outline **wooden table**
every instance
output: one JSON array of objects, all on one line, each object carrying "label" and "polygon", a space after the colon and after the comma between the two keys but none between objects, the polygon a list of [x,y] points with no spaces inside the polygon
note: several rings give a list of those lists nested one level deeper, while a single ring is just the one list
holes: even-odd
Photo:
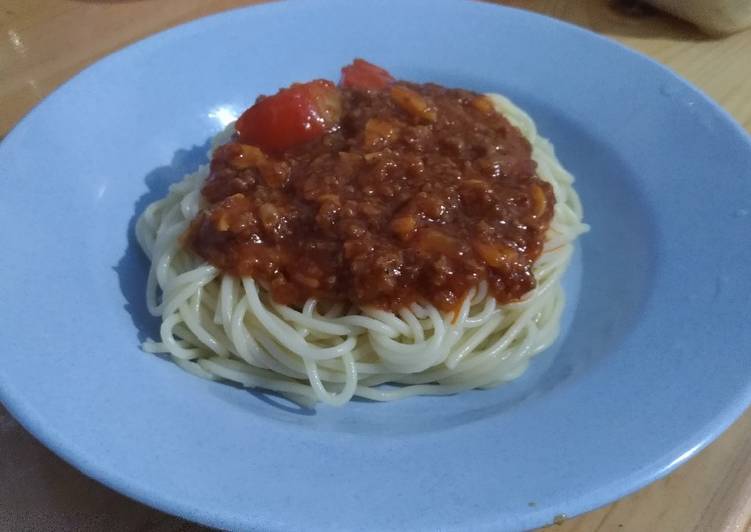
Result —
[{"label": "wooden table", "polygon": [[[209,13],[248,3],[236,0],[3,0],[0,10],[0,137],[7,133],[27,111],[62,82],[102,56],[154,32]],[[635,532],[738,531],[751,529],[751,414],[750,410],[721,438],[673,474],[632,495],[592,513],[565,521],[554,529],[563,532],[624,531]],[[201,530],[198,526],[164,514],[119,495],[80,474],[34,440],[0,406],[0,530]],[[617,9],[607,0],[517,0],[506,3],[565,19],[611,37],[660,61],[697,85],[729,111],[747,130],[751,130],[751,30],[719,40],[706,37],[686,23],[641,8]]]}]

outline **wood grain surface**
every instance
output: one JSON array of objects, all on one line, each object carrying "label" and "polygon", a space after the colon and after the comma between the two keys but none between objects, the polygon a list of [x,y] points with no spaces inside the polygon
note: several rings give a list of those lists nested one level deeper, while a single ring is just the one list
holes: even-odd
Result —
[{"label": "wood grain surface", "polygon": [[[253,2],[230,0],[3,0],[0,4],[0,137],[7,133],[22,116],[61,83],[102,56],[150,34],[200,16]],[[551,527],[557,532],[648,531],[671,532],[738,532],[751,529],[751,412],[747,412],[735,425],[710,446],[671,475],[611,505]],[[191,531],[203,528],[136,503],[83,476],[43,447],[0,407],[0,530],[95,530]],[[695,84],[722,105],[746,129],[751,131],[751,30],[720,39],[709,38],[690,25],[633,2],[600,0],[516,0],[503,3],[553,16],[602,33],[661,62]]]}]

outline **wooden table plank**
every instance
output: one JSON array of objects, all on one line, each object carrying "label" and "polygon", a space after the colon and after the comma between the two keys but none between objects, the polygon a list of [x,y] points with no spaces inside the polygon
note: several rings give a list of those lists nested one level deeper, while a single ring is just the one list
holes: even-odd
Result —
[{"label": "wooden table plank", "polygon": [[[106,54],[147,35],[206,14],[249,3],[236,0],[99,0],[5,0],[0,8],[0,136],[4,135],[33,105],[76,72]],[[199,527],[138,504],[81,475],[34,440],[0,406],[0,530],[203,530]],[[751,412],[747,412],[734,426],[706,450],[670,476],[622,500],[553,528],[562,532],[645,531],[709,531],[734,532],[750,529],[751,503]],[[751,130],[751,31],[747,31],[722,39],[710,39],[683,22],[658,14],[636,17],[625,15],[606,0],[514,0],[503,3],[555,16],[609,36],[658,60],[706,91],[747,129]]]},{"label": "wooden table plank", "polygon": [[4,0],[0,10],[0,84],[0,136],[4,135],[33,105],[74,74],[103,56],[154,33],[193,19],[230,8],[260,2],[231,0],[147,0],[124,1],[66,0]]}]

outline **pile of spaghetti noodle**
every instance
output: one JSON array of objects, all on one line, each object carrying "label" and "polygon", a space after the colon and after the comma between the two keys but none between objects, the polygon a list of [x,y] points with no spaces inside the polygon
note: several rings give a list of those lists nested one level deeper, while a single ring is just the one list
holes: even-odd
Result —
[{"label": "pile of spaghetti noodle", "polygon": [[[168,196],[150,205],[137,222],[137,239],[151,262],[146,296],[150,312],[162,319],[159,341],[146,341],[144,350],[167,354],[182,368],[207,379],[225,379],[247,386],[278,392],[298,402],[342,405],[355,396],[383,402],[424,394],[450,394],[469,389],[491,387],[518,377],[525,370],[531,357],[548,347],[557,337],[565,297],[560,282],[572,254],[575,238],[585,230],[579,198],[572,187],[574,179],[559,163],[549,142],[538,135],[532,118],[501,95],[487,95],[497,111],[522,132],[532,147],[532,157],[537,165],[537,175],[552,186],[556,202],[542,253],[532,267],[537,286],[518,301],[500,305],[490,293],[486,281],[472,288],[455,311],[441,311],[427,301],[418,301],[396,311],[308,299],[302,307],[278,304],[261,284],[250,277],[238,278],[205,261],[185,245],[182,238],[205,203],[201,193],[210,171],[205,165],[170,188]],[[227,141],[234,130],[232,125],[215,139],[213,149]]]}]

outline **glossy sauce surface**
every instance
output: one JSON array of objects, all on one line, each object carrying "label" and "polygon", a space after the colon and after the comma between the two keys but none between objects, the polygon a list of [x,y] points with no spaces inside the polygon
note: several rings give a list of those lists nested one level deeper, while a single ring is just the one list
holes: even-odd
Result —
[{"label": "glossy sauce surface", "polygon": [[238,120],[239,135],[214,152],[210,175],[202,191],[208,205],[194,220],[185,240],[196,253],[229,274],[252,277],[269,290],[276,302],[299,307],[309,298],[396,311],[413,302],[426,300],[443,310],[455,309],[469,290],[486,279],[491,294],[501,303],[517,300],[536,285],[531,266],[541,252],[555,202],[551,186],[536,176],[529,143],[483,96],[469,91],[386,80],[381,88],[367,89],[329,86],[319,135],[288,146],[275,142],[274,149],[260,149],[242,135],[253,106]]}]

